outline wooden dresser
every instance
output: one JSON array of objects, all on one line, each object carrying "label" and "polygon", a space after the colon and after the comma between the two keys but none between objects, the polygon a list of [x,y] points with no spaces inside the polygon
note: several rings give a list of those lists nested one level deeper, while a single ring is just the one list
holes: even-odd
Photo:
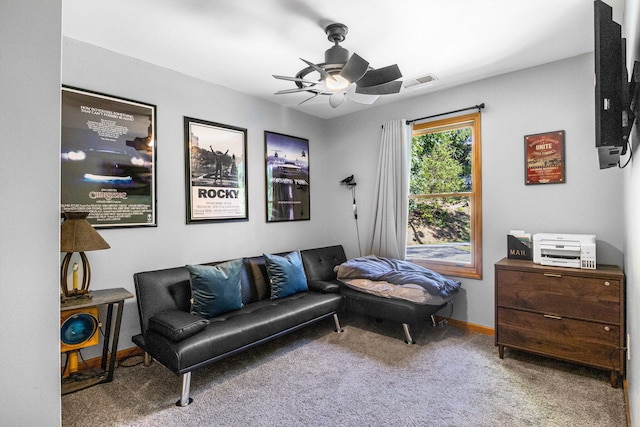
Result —
[{"label": "wooden dresser", "polygon": [[505,258],[495,264],[495,343],[499,350],[499,357],[504,358],[504,349],[508,347],[610,371],[612,387],[617,387],[619,376],[625,373],[625,292],[624,275],[617,266],[600,265],[594,270],[544,266],[532,262]]}]

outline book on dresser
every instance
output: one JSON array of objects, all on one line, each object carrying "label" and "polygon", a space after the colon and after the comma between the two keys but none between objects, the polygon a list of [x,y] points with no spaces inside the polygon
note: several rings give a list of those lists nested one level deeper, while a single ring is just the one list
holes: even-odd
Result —
[{"label": "book on dresser", "polygon": [[538,265],[530,261],[505,258],[495,264],[495,343],[499,350],[499,357],[504,358],[505,348],[511,348],[610,371],[611,385],[617,388],[619,377],[625,373],[625,286],[624,275],[618,266],[598,265],[596,269],[579,269]]}]

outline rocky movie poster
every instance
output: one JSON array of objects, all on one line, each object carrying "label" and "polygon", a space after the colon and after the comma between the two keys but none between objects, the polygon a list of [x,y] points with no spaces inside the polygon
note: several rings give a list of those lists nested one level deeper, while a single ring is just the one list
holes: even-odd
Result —
[{"label": "rocky movie poster", "polygon": [[187,142],[189,175],[188,179],[190,184],[188,206],[188,222],[230,220],[248,220],[246,189],[245,157],[246,149],[246,130],[242,129],[189,118],[185,118],[185,125]]},{"label": "rocky movie poster", "polygon": [[564,144],[564,131],[557,131],[545,133],[525,136],[526,173],[525,180],[525,184],[541,184],[564,183],[565,179]]},{"label": "rocky movie poster", "polygon": [[65,87],[62,92],[61,141],[61,211],[89,211],[87,220],[96,227],[141,226],[156,226],[155,199],[155,106]]},{"label": "rocky movie poster", "polygon": [[310,216],[309,152],[309,143],[306,139],[265,131],[266,169],[267,195],[267,222],[309,220]]}]

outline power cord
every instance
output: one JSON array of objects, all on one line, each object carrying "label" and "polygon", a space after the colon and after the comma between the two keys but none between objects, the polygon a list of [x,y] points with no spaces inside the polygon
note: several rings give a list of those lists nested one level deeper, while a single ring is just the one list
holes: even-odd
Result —
[{"label": "power cord", "polygon": [[435,314],[431,315],[432,323],[433,327],[443,327],[448,325],[448,320],[452,319],[453,309],[453,302],[449,300],[446,304],[450,306],[450,312],[448,317],[437,316],[441,319],[440,320],[436,320],[436,318]]},{"label": "power cord", "polygon": [[[116,362],[118,367],[129,368],[137,366],[144,363],[144,355],[134,354],[125,357]],[[135,362],[130,362],[133,358]],[[139,361],[134,359],[139,358]]]},{"label": "power cord", "polygon": [[632,158],[633,154],[632,145],[630,141],[628,139],[627,142],[629,152],[629,156],[627,160],[624,165],[621,165],[619,161],[618,163],[618,167],[622,169],[623,168],[624,168],[628,165]]},{"label": "power cord", "polygon": [[[84,369],[73,372],[70,372],[66,379],[72,381],[82,381],[94,377],[94,373],[91,370],[88,364],[85,360],[81,352],[81,349],[77,349],[72,352],[76,352],[79,357],[84,365]],[[61,372],[61,376],[65,375],[69,366],[69,352],[65,352],[66,357],[64,365]]]},{"label": "power cord", "polygon": [[354,183],[355,184],[351,185],[353,204],[353,209],[355,222],[357,238],[359,250],[359,255],[362,256],[362,252],[360,242],[360,238],[358,221],[357,210],[355,187],[357,185]]}]

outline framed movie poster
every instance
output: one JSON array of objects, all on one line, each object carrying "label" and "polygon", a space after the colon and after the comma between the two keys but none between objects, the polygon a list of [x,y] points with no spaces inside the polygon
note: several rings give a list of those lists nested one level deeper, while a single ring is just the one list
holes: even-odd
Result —
[{"label": "framed movie poster", "polygon": [[247,173],[246,169],[247,137],[247,130],[241,128],[192,118],[184,117],[185,139],[185,153],[187,224],[205,222],[232,221],[248,221]]},{"label": "framed movie poster", "polygon": [[565,183],[565,160],[564,139],[565,131],[557,131],[524,136],[525,144],[525,185],[542,184]]},{"label": "framed movie poster", "polygon": [[70,87],[63,87],[61,97],[62,106],[61,121],[61,211],[89,211],[87,219],[94,227],[115,227],[156,226],[156,168],[155,164],[156,142],[156,106]]},{"label": "framed movie poster", "polygon": [[310,220],[309,156],[309,143],[306,139],[265,131],[266,186],[266,202],[267,222]]}]

